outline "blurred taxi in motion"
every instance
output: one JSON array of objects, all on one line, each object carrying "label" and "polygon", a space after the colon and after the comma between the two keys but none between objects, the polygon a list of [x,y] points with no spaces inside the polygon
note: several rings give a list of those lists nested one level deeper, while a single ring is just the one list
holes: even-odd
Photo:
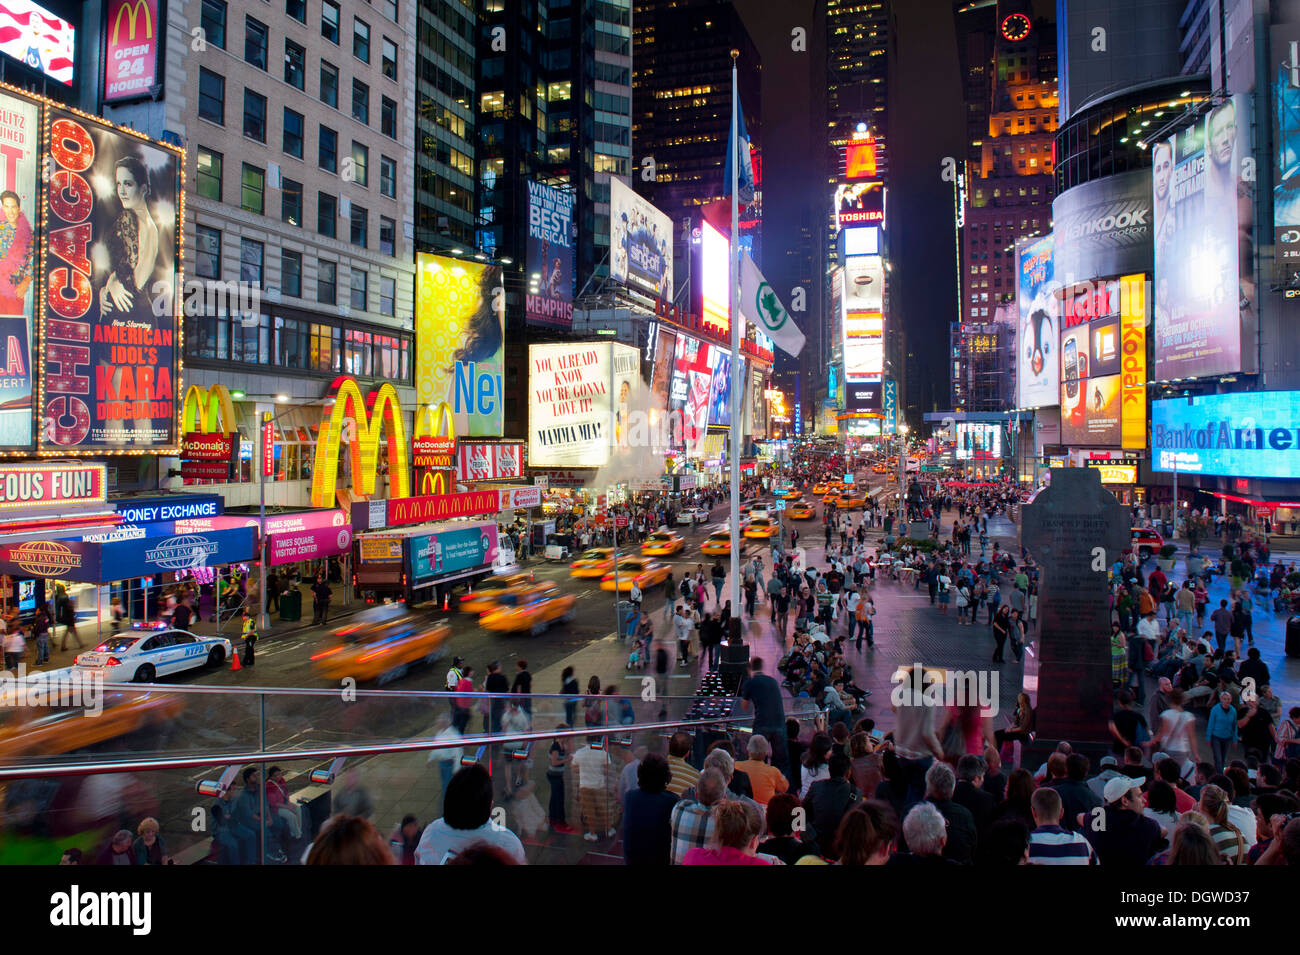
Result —
[{"label": "blurred taxi in motion", "polygon": [[[729,530],[711,533],[701,546],[701,553],[710,556],[729,556],[731,552],[731,543]],[[743,539],[740,547],[743,549]]]},{"label": "blurred taxi in motion", "polygon": [[877,474],[883,474],[887,472],[888,468],[883,464],[877,464],[872,467],[872,471]]},{"label": "blurred taxi in motion", "polygon": [[832,490],[823,496],[822,501],[825,504],[837,504],[839,497],[839,490]]},{"label": "blurred taxi in motion", "polygon": [[791,487],[779,496],[788,501],[798,500],[802,496],[802,492],[797,488]]},{"label": "blurred taxi in motion", "polygon": [[641,547],[642,554],[648,556],[662,556],[674,554],[684,548],[685,542],[678,534],[671,532],[656,532],[649,535]]},{"label": "blurred taxi in motion", "polygon": [[[184,702],[179,695],[152,691],[131,692],[127,691],[103,692],[102,683],[96,689],[85,676],[80,705],[48,704],[32,705],[33,694],[40,693],[40,700],[65,698],[71,684],[66,676],[48,680],[51,673],[68,674],[65,670],[39,672],[8,685],[0,696],[0,761],[11,761],[32,756],[52,756],[80,750],[143,730],[156,729],[165,731],[184,709]],[[43,682],[50,687],[37,689],[35,685]]]},{"label": "blurred taxi in motion", "polygon": [[602,577],[612,566],[613,548],[591,548],[582,553],[570,566],[571,572],[571,577],[579,578]]},{"label": "blurred taxi in motion", "polygon": [[814,518],[815,514],[815,509],[813,504],[805,501],[800,501],[793,504],[789,509],[787,513],[791,519],[802,520],[806,520]]},{"label": "blurred taxi in motion", "polygon": [[[645,558],[621,558],[618,563],[618,575],[617,588],[620,593],[630,591],[634,579],[642,591],[648,591],[651,587],[664,583],[670,571],[668,565]],[[602,577],[601,590],[615,591],[615,574],[611,571]]]},{"label": "blurred taxi in motion", "polygon": [[490,577],[478,584],[478,589],[461,597],[460,610],[464,612],[480,613],[493,607],[501,595],[533,584],[534,578],[531,573],[519,573],[508,575]]},{"label": "blurred taxi in motion", "polygon": [[811,492],[814,495],[823,495],[827,493],[829,489],[827,484],[823,481],[815,484]]},{"label": "blurred taxi in motion", "polygon": [[746,538],[765,539],[774,537],[780,532],[777,523],[767,518],[755,518],[745,525],[743,533]]},{"label": "blurred taxi in motion", "polygon": [[399,612],[387,618],[353,624],[334,632],[341,642],[311,656],[312,664],[322,676],[335,681],[348,677],[361,681],[375,681],[386,683],[403,675],[412,665],[436,660],[442,645],[450,635],[452,629],[445,623],[434,623],[421,615]]},{"label": "blurred taxi in motion", "polygon": [[856,492],[845,491],[839,495],[837,505],[840,509],[861,508],[865,506],[865,499],[863,495]]},{"label": "blurred taxi in motion", "polygon": [[501,632],[517,632],[528,631],[535,636],[540,634],[551,624],[557,621],[572,621],[576,599],[573,595],[564,593],[552,584],[540,584],[515,590],[502,594],[495,606],[481,615],[479,622],[484,629]]}]

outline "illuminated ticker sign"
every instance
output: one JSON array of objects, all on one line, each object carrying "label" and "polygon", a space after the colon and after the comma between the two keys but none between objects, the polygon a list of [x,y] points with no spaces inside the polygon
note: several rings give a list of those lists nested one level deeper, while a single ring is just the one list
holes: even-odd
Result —
[{"label": "illuminated ticker sign", "polygon": [[849,141],[844,148],[845,171],[844,178],[850,180],[869,178],[875,177],[877,173],[877,163],[876,144],[872,139]]}]

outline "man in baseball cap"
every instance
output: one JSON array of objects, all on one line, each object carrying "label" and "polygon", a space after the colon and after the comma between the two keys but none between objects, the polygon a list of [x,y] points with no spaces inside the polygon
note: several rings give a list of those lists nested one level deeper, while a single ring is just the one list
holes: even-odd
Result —
[{"label": "man in baseball cap", "polygon": [[1127,867],[1144,866],[1155,853],[1162,837],[1159,824],[1144,815],[1143,800],[1139,781],[1125,776],[1117,776],[1106,783],[1103,790],[1103,807],[1081,814],[1078,819],[1080,830],[1093,846],[1102,866]]}]

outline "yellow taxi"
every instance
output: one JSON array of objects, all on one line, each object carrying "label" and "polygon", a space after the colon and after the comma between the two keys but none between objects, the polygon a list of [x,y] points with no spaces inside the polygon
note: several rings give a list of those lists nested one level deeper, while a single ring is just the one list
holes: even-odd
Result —
[{"label": "yellow taxi", "polygon": [[[179,695],[153,692],[112,692],[103,694],[101,713],[97,714],[81,705],[29,705],[31,691],[27,688],[45,679],[42,670],[14,683],[0,712],[0,760],[7,762],[33,756],[46,756],[68,753],[153,728],[166,730],[182,712],[185,703]],[[85,698],[90,699],[90,692],[100,692],[87,684]]]},{"label": "yellow taxi", "polygon": [[[620,558],[618,565],[618,575],[617,588],[620,593],[630,591],[634,580],[643,592],[665,581],[669,573],[669,566],[650,559],[634,558]],[[615,591],[615,575],[612,570],[602,577],[601,590]]]},{"label": "yellow taxi", "polygon": [[664,556],[676,553],[684,548],[685,542],[681,536],[673,532],[656,532],[649,535],[641,546],[642,554],[648,556]]},{"label": "yellow taxi", "polygon": [[743,529],[743,537],[755,539],[769,539],[779,534],[779,527],[776,522],[768,518],[755,518],[747,523]]},{"label": "yellow taxi", "polygon": [[461,597],[460,610],[464,612],[480,613],[495,606],[498,598],[505,594],[527,586],[533,583],[535,577],[530,573],[515,574],[491,577],[481,582],[476,590]]},{"label": "yellow taxi", "polygon": [[805,501],[801,501],[794,503],[788,510],[786,515],[792,519],[801,520],[807,520],[815,518],[815,509],[813,504]]},{"label": "yellow taxi", "polygon": [[[731,552],[730,531],[721,531],[710,534],[701,545],[701,553],[710,556],[729,556]],[[743,539],[741,546],[743,550]]]},{"label": "yellow taxi", "polygon": [[815,495],[825,495],[830,489],[825,481],[816,483],[812,489],[811,493]]},{"label": "yellow taxi", "polygon": [[582,553],[570,566],[571,577],[578,578],[602,577],[611,567],[614,550],[610,548],[591,548]]},{"label": "yellow taxi", "polygon": [[831,490],[823,496],[822,501],[825,504],[829,505],[834,504],[838,504],[839,494],[839,490]]},{"label": "yellow taxi", "polygon": [[567,622],[573,619],[576,597],[562,592],[551,584],[541,584],[524,588],[502,595],[495,607],[481,614],[479,622],[484,629],[501,632],[519,632],[526,631],[535,636],[541,634],[548,626],[558,621]]},{"label": "yellow taxi", "polygon": [[861,493],[846,491],[839,495],[837,506],[841,509],[863,508],[865,504],[865,498]]},{"label": "yellow taxi", "polygon": [[877,464],[872,467],[873,473],[879,474],[883,474],[887,472],[887,467],[883,464]]},{"label": "yellow taxi", "polygon": [[400,677],[413,665],[423,662],[432,662],[451,633],[451,628],[444,623],[435,624],[422,616],[409,613],[400,613],[382,620],[354,624],[336,631],[335,636],[341,638],[340,642],[313,655],[311,660],[316,670],[327,679],[335,681],[348,677],[361,681],[377,681],[382,684]]}]

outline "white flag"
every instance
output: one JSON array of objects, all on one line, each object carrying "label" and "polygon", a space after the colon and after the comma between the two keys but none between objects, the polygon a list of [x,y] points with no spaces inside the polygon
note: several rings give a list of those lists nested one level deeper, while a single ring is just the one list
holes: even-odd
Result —
[{"label": "white flag", "polygon": [[743,317],[772,339],[775,345],[792,356],[797,356],[804,346],[805,338],[781,304],[775,292],[765,279],[747,252],[742,252],[740,267],[740,312]]}]

